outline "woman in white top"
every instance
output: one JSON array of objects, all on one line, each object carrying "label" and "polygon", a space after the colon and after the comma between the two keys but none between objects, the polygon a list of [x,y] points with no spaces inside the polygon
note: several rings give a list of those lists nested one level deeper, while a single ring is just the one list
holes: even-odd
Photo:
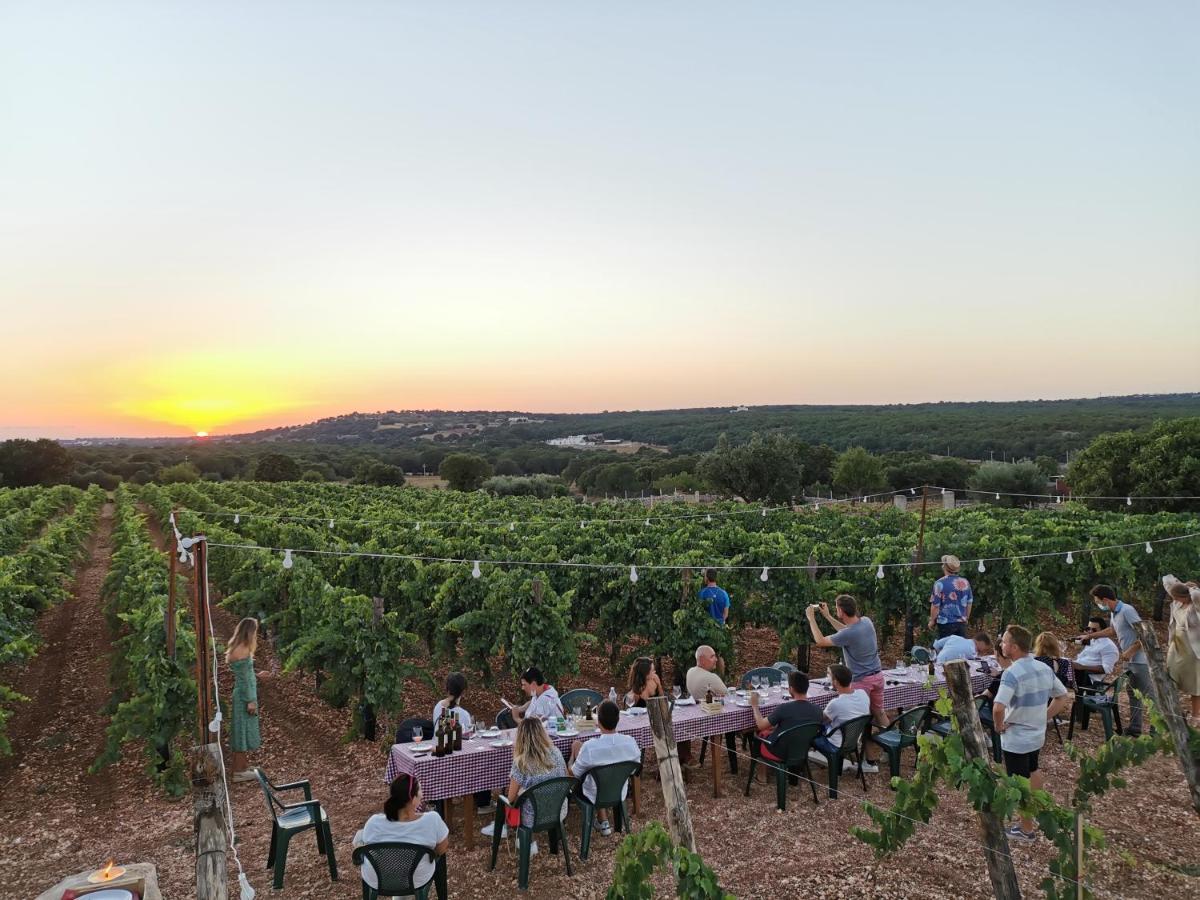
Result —
[{"label": "woman in white top", "polygon": [[[353,842],[354,847],[381,842],[401,842],[427,846],[438,856],[444,855],[448,848],[448,827],[436,811],[421,812],[422,798],[420,787],[416,779],[407,774],[400,774],[391,784],[389,797],[385,803],[383,812],[372,815],[361,830],[356,833]],[[413,887],[420,887],[428,883],[434,876],[435,863],[426,856],[418,865],[413,876]],[[378,888],[378,877],[370,863],[364,860],[361,870],[361,879],[372,888]]]},{"label": "woman in white top", "polygon": [[1167,575],[1163,580],[1171,602],[1168,630],[1168,648],[1166,661],[1169,674],[1181,691],[1190,696],[1192,726],[1200,722],[1200,614],[1197,610],[1197,603],[1200,599],[1200,589],[1195,582],[1184,583]]},{"label": "woman in white top", "polygon": [[433,720],[435,724],[444,712],[453,711],[462,725],[464,731],[470,731],[472,724],[472,717],[469,712],[460,706],[462,696],[465,692],[467,685],[466,677],[461,673],[455,672],[446,677],[445,686],[447,696],[436,703],[433,712]]}]

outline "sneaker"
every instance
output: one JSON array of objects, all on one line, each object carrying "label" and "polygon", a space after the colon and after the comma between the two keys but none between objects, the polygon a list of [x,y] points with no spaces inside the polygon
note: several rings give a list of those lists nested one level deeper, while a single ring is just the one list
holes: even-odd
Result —
[{"label": "sneaker", "polygon": [[867,761],[863,761],[862,771],[867,774],[875,774],[879,772],[879,765],[875,762]]},{"label": "sneaker", "polygon": [[[848,773],[857,774],[858,768],[857,764],[848,759],[843,760],[843,768],[842,770],[844,774]],[[868,761],[863,761],[862,766],[862,772],[866,774],[874,774],[879,772],[878,765]]]},{"label": "sneaker", "polygon": [[[487,837],[492,837],[494,834],[494,822],[492,822],[480,829],[480,833]],[[502,838],[507,838],[509,833],[508,826],[505,824],[502,828]]]},{"label": "sneaker", "polygon": [[486,804],[475,808],[476,814],[494,814],[495,808],[495,803],[493,801]]},{"label": "sneaker", "polygon": [[1029,843],[1034,843],[1037,839],[1037,835],[1036,831],[1030,832],[1025,832],[1018,823],[1008,828],[1006,833],[1010,841]]},{"label": "sneaker", "polygon": [[537,855],[538,851],[538,845],[537,841],[532,841],[530,845],[530,857]]},{"label": "sneaker", "polygon": [[597,823],[597,829],[600,835],[607,837],[612,835],[613,831],[611,823],[606,820],[604,820]]},{"label": "sneaker", "polygon": [[810,750],[808,754],[808,761],[812,764],[824,767],[828,767],[828,759],[822,754],[815,750]]}]

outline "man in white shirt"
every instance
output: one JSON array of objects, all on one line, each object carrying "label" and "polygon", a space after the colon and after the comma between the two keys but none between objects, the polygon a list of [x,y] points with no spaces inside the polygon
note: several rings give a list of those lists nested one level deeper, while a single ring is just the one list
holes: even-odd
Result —
[{"label": "man in white shirt", "polygon": [[[1076,674],[1076,682],[1082,686],[1094,686],[1104,680],[1104,676],[1112,674],[1117,664],[1120,652],[1115,643],[1108,637],[1088,637],[1083,639],[1083,645],[1073,663],[1073,667]],[[1108,627],[1108,622],[1100,616],[1093,616],[1089,619],[1085,634],[1091,635],[1097,634]]]},{"label": "man in white shirt", "polygon": [[934,642],[933,647],[936,652],[936,661],[943,664],[949,661],[961,659],[966,660],[984,657],[992,654],[993,650],[991,638],[984,632],[978,632],[972,640],[956,635],[950,635],[939,639]]},{"label": "man in white shirt", "polygon": [[[870,700],[865,690],[852,688],[852,672],[845,666],[836,664],[829,667],[828,672],[836,696],[826,704],[823,713],[826,724],[826,733],[815,738],[809,754],[810,761],[823,766],[828,763],[825,753],[829,753],[841,747],[842,734],[837,729],[850,720],[871,714]],[[863,772],[878,772],[878,764],[863,762]]]},{"label": "man in white shirt", "polygon": [[[605,700],[597,708],[597,717],[600,733],[597,737],[584,741],[576,740],[573,744],[567,773],[581,780],[579,791],[591,802],[595,803],[596,795],[595,779],[586,777],[588,772],[601,766],[623,762],[641,762],[641,751],[633,737],[616,733],[619,720],[619,709],[613,702]],[[612,834],[612,827],[607,809],[597,809],[597,830],[606,837]],[[628,781],[622,788],[622,800],[627,795],[628,786]]]},{"label": "man in white shirt", "polygon": [[563,715],[563,708],[556,689],[551,685],[547,684],[540,670],[535,667],[530,667],[521,676],[522,690],[531,698],[522,706],[514,706],[505,701],[505,705],[511,709],[515,720],[519,723],[524,718],[530,716],[546,720],[556,718]]}]

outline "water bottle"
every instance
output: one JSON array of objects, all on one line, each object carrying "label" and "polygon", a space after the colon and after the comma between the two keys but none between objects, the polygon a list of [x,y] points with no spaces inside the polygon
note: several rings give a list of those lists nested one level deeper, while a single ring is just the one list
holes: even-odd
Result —
[{"label": "water bottle", "polygon": [[615,687],[610,687],[610,690],[608,694],[608,700],[615,704],[617,703],[618,696]]}]

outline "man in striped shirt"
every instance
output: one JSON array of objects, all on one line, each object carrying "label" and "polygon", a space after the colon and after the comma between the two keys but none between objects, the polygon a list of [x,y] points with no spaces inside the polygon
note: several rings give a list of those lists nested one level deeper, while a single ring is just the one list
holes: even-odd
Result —
[{"label": "man in striped shirt", "polygon": [[[1020,775],[1028,778],[1034,791],[1043,788],[1044,780],[1038,764],[1040,751],[1044,743],[1047,722],[1066,710],[1070,702],[1068,693],[1051,668],[1030,655],[1032,644],[1032,633],[1019,626],[1010,626],[1002,637],[1001,650],[1013,663],[1002,675],[993,708],[994,729],[1000,735],[1006,770],[1009,775]],[[1036,840],[1033,819],[1023,816],[1019,825],[1013,825],[1008,832],[1009,839],[1028,843]]]}]

